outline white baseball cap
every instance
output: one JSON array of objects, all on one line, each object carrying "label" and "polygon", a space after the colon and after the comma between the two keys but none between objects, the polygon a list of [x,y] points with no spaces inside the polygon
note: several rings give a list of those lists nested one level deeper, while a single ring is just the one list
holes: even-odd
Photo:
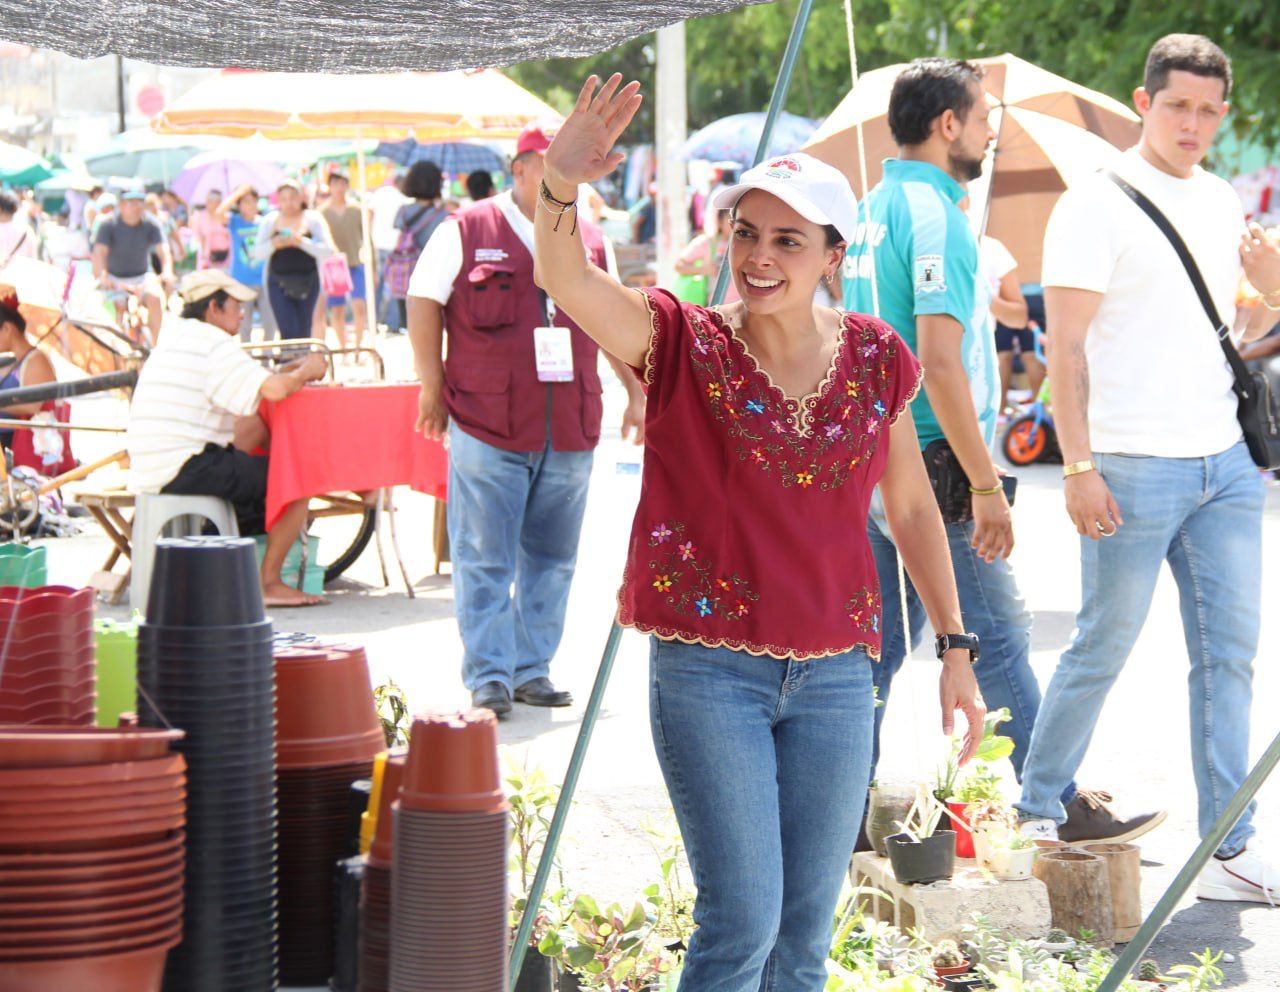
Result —
[{"label": "white baseball cap", "polygon": [[718,209],[733,209],[744,194],[753,189],[760,189],[777,197],[810,222],[821,225],[834,225],[846,242],[852,243],[857,224],[857,201],[847,180],[838,169],[805,153],[797,152],[774,157],[744,172],[737,184],[719,189],[712,198],[711,206]]}]

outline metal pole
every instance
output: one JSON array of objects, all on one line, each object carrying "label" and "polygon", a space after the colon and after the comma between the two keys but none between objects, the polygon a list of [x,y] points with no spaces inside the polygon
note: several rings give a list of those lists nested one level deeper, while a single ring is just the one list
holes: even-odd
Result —
[{"label": "metal pole", "polygon": [[[364,269],[366,326],[369,346],[373,348],[377,330],[377,274],[374,269],[374,260],[369,203],[369,194],[366,173],[366,164],[361,131],[358,127],[356,131],[357,169],[359,176],[359,207],[361,218],[362,240],[360,259]],[[345,347],[345,341],[340,343]]]},{"label": "metal pole", "polygon": [[1280,761],[1280,735],[1278,735],[1237,791],[1201,842],[1098,987],[1096,992],[1114,992],[1139,962],[1192,883],[1242,815],[1262,785]]},{"label": "metal pole", "polygon": [[118,55],[115,57],[116,77],[116,89],[118,124],[118,132],[123,133],[126,129],[126,112],[125,89],[124,61],[122,56]]},{"label": "metal pole", "polygon": [[59,400],[117,388],[127,388],[136,385],[138,375],[136,371],[131,370],[88,377],[84,379],[48,383],[31,386],[0,390],[0,408],[50,400]]},{"label": "metal pole", "polygon": [[677,152],[687,136],[687,120],[685,23],[680,22],[657,31],[656,94],[656,124],[657,192],[655,197],[658,285],[673,286],[675,277],[675,262],[688,239],[688,214],[686,208],[686,165]]},{"label": "metal pole", "polygon": [[[535,918],[542,900],[590,741],[615,659],[622,631],[616,620],[611,627],[596,680],[586,709],[553,817],[510,954],[510,992],[515,992]],[[775,84],[761,138],[754,160],[757,164],[764,158],[777,116],[785,102],[813,5],[813,0],[801,0]],[[728,265],[722,267],[713,300],[722,301],[727,285]]]},{"label": "metal pole", "polygon": [[[767,112],[762,134],[753,159],[753,166],[758,164],[765,158],[776,120],[785,104],[801,45],[813,6],[813,0],[801,0],[783,58],[783,60]],[[729,253],[726,251],[710,300],[712,306],[723,302],[730,280]]]}]

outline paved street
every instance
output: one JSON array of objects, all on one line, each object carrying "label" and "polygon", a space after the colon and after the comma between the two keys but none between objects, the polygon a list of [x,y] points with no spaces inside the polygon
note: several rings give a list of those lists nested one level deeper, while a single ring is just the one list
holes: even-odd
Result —
[{"label": "paved street", "polygon": [[[1152,905],[1196,843],[1189,752],[1185,654],[1174,586],[1166,573],[1136,652],[1110,701],[1080,777],[1084,786],[1112,791],[1129,807],[1168,807],[1169,823],[1144,840],[1144,899]],[[570,885],[604,899],[628,900],[656,876],[657,864],[641,824],[666,822],[670,811],[649,741],[646,686],[647,642],[636,634],[625,635],[571,818],[563,858]],[[373,546],[333,592],[329,607],[276,614],[276,627],[344,638],[366,645],[377,681],[391,676],[406,689],[415,708],[456,708],[467,699],[459,679],[460,652],[448,579],[431,575],[431,501],[415,494],[399,495],[401,542],[418,597],[410,602],[394,574],[390,588],[382,588]],[[598,452],[566,636],[552,674],[585,703],[609,628],[625,542],[640,480],[618,465],[638,458],[616,438],[620,387],[609,386],[608,436]],[[1058,467],[1022,470],[1016,519],[1018,543],[1013,560],[1035,620],[1033,663],[1043,686],[1070,636],[1079,595],[1076,538],[1062,510]],[[1166,967],[1209,945],[1229,952],[1227,988],[1257,990],[1280,988],[1280,910],[1233,904],[1204,904],[1185,899],[1152,952]],[[882,779],[928,777],[946,752],[936,709],[936,662],[922,652],[905,667],[888,711]],[[573,745],[582,707],[563,710],[519,710],[502,728],[503,743],[560,778]],[[1253,751],[1259,755],[1280,727],[1273,702],[1280,694],[1280,677],[1274,663],[1280,641],[1280,618],[1267,611],[1257,670]],[[50,541],[50,581],[82,584],[106,553],[107,541],[87,526],[82,537]],[[1280,834],[1280,782],[1272,782],[1262,792],[1259,817],[1264,837]],[[1267,550],[1280,550],[1280,490],[1272,489],[1264,539]],[[406,368],[405,342],[397,339],[386,346],[394,368]],[[1280,570],[1272,568],[1265,577],[1268,604],[1280,595]],[[127,615],[124,608],[102,608],[103,615]]]}]

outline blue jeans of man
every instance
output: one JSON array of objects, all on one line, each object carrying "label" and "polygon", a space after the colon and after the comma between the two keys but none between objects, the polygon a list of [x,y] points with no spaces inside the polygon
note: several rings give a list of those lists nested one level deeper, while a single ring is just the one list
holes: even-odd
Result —
[{"label": "blue jeans of man", "polygon": [[561,639],[587,495],[594,452],[556,452],[549,445],[536,452],[512,452],[484,443],[451,423],[447,514],[456,614],[464,647],[463,681],[471,691],[488,682],[500,682],[510,690],[549,673],[549,665]]},{"label": "blue jeans of man", "polygon": [[[965,630],[979,635],[981,654],[974,671],[984,700],[990,710],[1008,707],[1012,718],[999,731],[1013,740],[1015,747],[1010,759],[1020,781],[1041,699],[1039,686],[1029,663],[1031,620],[1020,594],[1013,571],[1005,559],[987,563],[971,548],[975,525],[971,522],[945,524]],[[889,530],[878,488],[872,501],[868,532],[876,564],[883,604],[882,629],[883,633],[882,658],[873,671],[880,701],[885,704],[876,710],[873,772],[879,757],[879,731],[886,712],[893,678],[904,663],[907,652],[901,614],[898,555]],[[919,643],[927,623],[924,607],[908,577],[906,590],[913,650]],[[1069,802],[1075,795],[1075,783],[1069,781],[1063,786],[1062,801]]]},{"label": "blue jeans of man", "polygon": [[864,648],[804,663],[652,638],[650,656],[650,718],[656,751],[684,840],[698,896],[693,913],[698,926],[690,942],[679,989],[692,992],[822,992],[826,982],[825,961],[831,944],[833,915],[861,820],[870,761],[874,702],[870,660]]},{"label": "blue jeans of man", "polygon": [[[1108,692],[1123,668],[1146,619],[1162,563],[1168,561],[1179,591],[1184,635],[1190,658],[1189,685],[1192,765],[1198,796],[1198,826],[1203,837],[1249,772],[1248,752],[1253,660],[1258,646],[1261,598],[1261,524],[1265,489],[1242,441],[1227,451],[1204,458],[1145,457],[1106,453],[1093,455],[1093,462],[1113,494],[1124,522],[1113,538],[1081,540],[1082,603],[1072,644],[1064,653],[1046,691],[1024,772],[1019,810],[1024,817],[1065,818],[1057,794],[1082,762]],[[1218,849],[1224,858],[1237,854],[1253,833],[1251,805]]]}]

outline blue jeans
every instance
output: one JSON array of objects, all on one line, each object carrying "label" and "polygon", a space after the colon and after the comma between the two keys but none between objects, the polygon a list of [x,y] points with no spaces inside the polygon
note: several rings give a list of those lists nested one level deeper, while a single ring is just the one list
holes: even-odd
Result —
[{"label": "blue jeans", "polygon": [[698,927],[691,940],[679,988],[690,992],[821,992],[827,979],[824,963],[831,943],[833,915],[862,814],[870,757],[874,703],[870,661],[864,649],[806,662],[777,660],[728,649],[652,639],[650,696],[651,728],[657,754],[686,847],[697,891],[694,915]]},{"label": "blue jeans", "polygon": [[[980,638],[980,658],[974,670],[984,700],[991,711],[1007,706],[1011,714],[1010,721],[1002,725],[999,732],[1013,739],[1015,748],[1010,760],[1020,781],[1042,697],[1029,661],[1031,618],[1021,598],[1013,571],[1005,559],[988,564],[972,549],[973,522],[945,524],[964,626]],[[879,756],[879,735],[893,680],[907,654],[902,623],[897,551],[890,534],[879,490],[873,496],[868,532],[875,559],[883,603],[883,641],[881,662],[873,668],[879,699],[886,704],[876,710],[873,772]],[[922,603],[908,577],[907,598],[913,650],[919,644],[928,621]],[[1075,784],[1068,780],[1061,793],[1064,804],[1075,796]]]},{"label": "blue jeans", "polygon": [[304,299],[296,299],[285,292],[279,280],[268,273],[266,280],[269,302],[274,315],[280,338],[286,340],[311,337],[314,315],[320,292],[320,283],[318,275],[313,277],[310,289]]},{"label": "blue jeans", "polygon": [[488,682],[501,682],[510,690],[549,673],[550,662],[561,640],[570,585],[573,577],[593,458],[593,452],[555,452],[548,443],[542,452],[510,452],[477,440],[451,423],[447,516],[452,562],[456,614],[464,647],[463,681],[471,691]]},{"label": "blue jeans", "polygon": [[[1168,561],[1179,590],[1184,632],[1190,658],[1189,689],[1193,771],[1199,799],[1199,828],[1203,837],[1248,774],[1249,715],[1252,696],[1252,665],[1258,645],[1261,598],[1261,524],[1265,489],[1243,442],[1224,452],[1206,458],[1168,458],[1094,453],[1093,460],[1116,500],[1125,524],[1110,539],[1081,538],[1082,602],[1073,643],[1063,655],[1047,690],[1024,773],[1019,809],[1024,817],[1065,818],[1056,796],[1083,759],[1108,692],[1121,671],[1145,622],[1162,563]],[[1251,805],[1218,850],[1223,857],[1236,854],[1253,833]]]}]

